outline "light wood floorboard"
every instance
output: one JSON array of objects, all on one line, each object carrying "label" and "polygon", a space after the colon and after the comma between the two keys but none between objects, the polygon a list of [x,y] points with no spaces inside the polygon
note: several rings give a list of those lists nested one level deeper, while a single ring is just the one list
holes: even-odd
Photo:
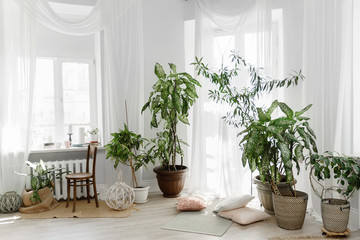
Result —
[{"label": "light wood floorboard", "polygon": [[[321,223],[317,222],[312,216],[306,216],[305,222],[302,229],[290,231],[279,228],[276,224],[275,218],[273,217],[265,221],[253,224],[247,226],[243,226],[233,223],[226,233],[221,237],[167,230],[161,229],[162,226],[178,214],[176,207],[176,199],[163,198],[160,194],[150,195],[150,201],[145,204],[139,204],[136,206],[139,211],[133,211],[132,215],[128,218],[95,218],[43,219],[18,219],[13,221],[3,219],[10,215],[4,214],[0,214],[0,239],[19,240],[30,240],[35,239],[40,240],[44,239],[48,240],[73,239],[79,240],[92,239],[130,239],[134,240],[141,239],[153,239],[162,240],[166,239],[177,240],[187,240],[191,239],[204,240],[220,239],[235,240],[243,239],[260,240],[275,236],[296,235],[321,236]],[[351,233],[350,239],[360,239],[360,232],[356,231]]]}]

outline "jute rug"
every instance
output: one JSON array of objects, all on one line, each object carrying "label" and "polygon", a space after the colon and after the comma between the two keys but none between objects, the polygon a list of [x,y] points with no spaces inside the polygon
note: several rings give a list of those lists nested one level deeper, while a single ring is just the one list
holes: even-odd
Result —
[{"label": "jute rug", "polygon": [[279,237],[274,237],[267,239],[270,240],[306,240],[304,239],[308,240],[310,239],[314,240],[317,240],[326,239],[322,236],[277,236]]},{"label": "jute rug", "polygon": [[43,212],[38,213],[26,214],[21,214],[19,215],[21,219],[38,219],[61,218],[121,218],[130,217],[132,210],[136,210],[134,203],[130,208],[122,211],[117,211],[110,208],[106,205],[105,201],[99,201],[99,208],[96,208],[94,200],[87,204],[87,200],[78,200],[76,204],[76,212],[72,213],[72,202],[70,202],[69,206],[70,207],[66,208],[66,202],[59,202],[59,206],[51,210]]}]

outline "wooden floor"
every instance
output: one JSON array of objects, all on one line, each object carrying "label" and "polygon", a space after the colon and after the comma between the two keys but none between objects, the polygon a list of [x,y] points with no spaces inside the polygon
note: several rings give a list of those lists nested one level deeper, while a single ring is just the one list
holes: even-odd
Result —
[{"label": "wooden floor", "polygon": [[[112,239],[155,239],[159,240],[166,239],[176,240],[187,239],[195,239],[200,240],[209,239],[225,239],[230,240],[249,239],[253,240],[258,239],[268,239],[269,237],[294,235],[321,236],[321,224],[310,216],[306,216],[305,222],[302,229],[290,231],[279,228],[276,224],[275,218],[273,217],[265,221],[245,226],[241,226],[237,224],[233,223],[226,233],[221,237],[167,230],[161,229],[163,225],[177,215],[176,205],[176,199],[172,199],[164,198],[160,195],[151,195],[148,203],[136,205],[139,211],[133,211],[132,215],[128,218],[82,218],[33,220],[23,219],[25,220],[15,219],[17,220],[5,219],[11,215],[5,214],[0,214],[0,239],[18,240],[19,239],[30,240],[35,239],[39,240],[46,239],[74,239],[78,240],[87,239],[99,239],[103,240]],[[351,232],[349,239],[360,239],[360,231]]]}]

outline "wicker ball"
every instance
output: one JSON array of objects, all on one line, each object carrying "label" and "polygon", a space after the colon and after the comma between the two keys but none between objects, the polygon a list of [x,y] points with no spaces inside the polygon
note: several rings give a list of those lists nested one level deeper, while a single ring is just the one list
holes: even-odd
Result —
[{"label": "wicker ball", "polygon": [[18,211],[18,210],[22,205],[22,197],[14,191],[6,192],[6,193],[0,197],[0,211],[6,213],[10,213]]},{"label": "wicker ball", "polygon": [[120,182],[120,181],[115,183],[115,185],[111,186],[108,190],[106,194],[106,204],[111,208],[117,210],[124,210],[130,207],[133,203],[135,199],[135,194],[132,188],[123,182]]}]

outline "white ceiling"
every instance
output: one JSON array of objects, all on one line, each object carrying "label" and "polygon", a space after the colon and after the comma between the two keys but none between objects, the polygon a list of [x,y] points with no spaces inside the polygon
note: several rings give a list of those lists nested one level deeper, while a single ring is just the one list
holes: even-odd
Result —
[{"label": "white ceiling", "polygon": [[98,0],[47,0],[50,2],[62,3],[78,5],[93,6],[94,6],[97,1]]}]

